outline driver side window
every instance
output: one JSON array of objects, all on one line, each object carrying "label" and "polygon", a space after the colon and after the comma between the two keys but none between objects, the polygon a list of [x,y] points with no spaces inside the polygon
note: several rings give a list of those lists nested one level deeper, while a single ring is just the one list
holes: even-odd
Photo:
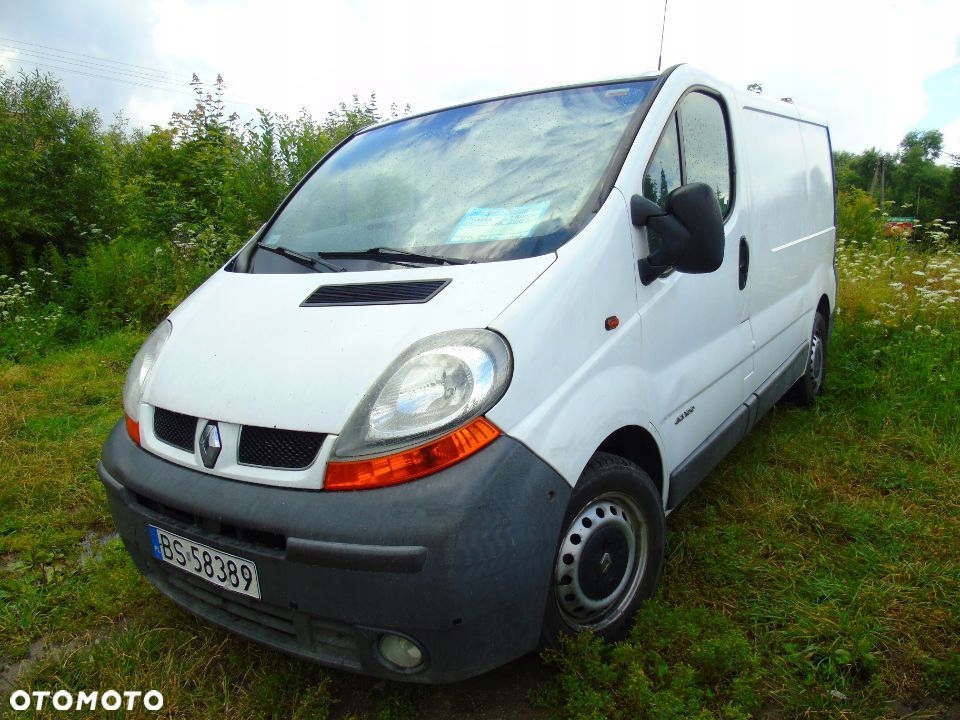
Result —
[{"label": "driver side window", "polygon": [[667,197],[670,192],[681,185],[681,170],[678,137],[677,116],[675,112],[664,130],[656,149],[644,174],[642,194],[662,207],[666,206]]},{"label": "driver side window", "polygon": [[[665,128],[643,177],[643,195],[662,207],[666,207],[668,194],[682,184],[677,113],[674,113]],[[658,232],[648,226],[647,237],[650,251],[654,252],[661,244],[661,238]]]},{"label": "driver side window", "polygon": [[732,199],[732,182],[727,128],[724,110],[717,99],[703,92],[691,92],[681,102],[669,120],[644,174],[642,194],[662,207],[666,206],[667,195],[679,186],[691,182],[703,182],[713,188],[724,217],[728,214]]}]

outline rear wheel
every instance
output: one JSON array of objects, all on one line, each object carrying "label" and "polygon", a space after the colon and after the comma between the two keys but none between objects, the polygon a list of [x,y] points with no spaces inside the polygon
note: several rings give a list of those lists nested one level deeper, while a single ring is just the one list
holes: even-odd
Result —
[{"label": "rear wheel", "polygon": [[564,530],[559,540],[543,629],[543,644],[554,646],[561,635],[590,629],[606,640],[616,640],[626,636],[633,615],[640,604],[654,593],[663,564],[665,525],[661,499],[648,475],[633,463],[614,455],[599,453],[588,463],[573,493],[564,522]]},{"label": "rear wheel", "polygon": [[815,314],[807,361],[803,376],[796,382],[789,392],[790,398],[800,405],[809,405],[813,403],[815,397],[822,394],[825,382],[827,363],[827,327],[825,318],[819,310]]}]

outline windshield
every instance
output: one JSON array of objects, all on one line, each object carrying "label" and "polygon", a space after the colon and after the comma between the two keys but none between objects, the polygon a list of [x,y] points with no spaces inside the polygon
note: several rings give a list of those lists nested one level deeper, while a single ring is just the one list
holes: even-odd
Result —
[{"label": "windshield", "polygon": [[[494,100],[402,120],[359,133],[317,167],[276,218],[260,241],[267,246],[323,255],[344,256],[380,248],[379,255],[392,248],[465,261],[485,261],[529,257],[554,251],[579,230],[601,181],[635,113],[654,83],[648,80],[564,89]],[[393,267],[403,262],[394,254]]]}]

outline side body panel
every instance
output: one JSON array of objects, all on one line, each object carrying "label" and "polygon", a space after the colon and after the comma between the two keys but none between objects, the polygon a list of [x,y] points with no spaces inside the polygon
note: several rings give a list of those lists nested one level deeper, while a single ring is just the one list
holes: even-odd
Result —
[{"label": "side body panel", "polygon": [[747,389],[751,393],[770,376],[790,353],[809,342],[813,312],[822,296],[826,295],[834,308],[835,282],[832,263],[835,234],[833,210],[833,187],[827,127],[801,118],[797,109],[786,103],[763,103],[755,96],[741,96],[738,111],[743,134],[747,140],[743,172],[749,183],[753,218],[751,244],[749,312],[756,344],[755,373]]},{"label": "side body panel", "polygon": [[[616,429],[641,422],[649,406],[648,387],[637,364],[641,335],[635,300],[637,275],[626,202],[615,188],[589,226],[557,252],[557,261],[489,326],[507,337],[514,355],[514,375],[508,393],[487,416],[509,435],[520,440],[559,472],[573,486],[585,465],[602,441]],[[617,316],[620,326],[610,332],[604,328],[606,318]],[[641,425],[651,429],[645,419]]]}]

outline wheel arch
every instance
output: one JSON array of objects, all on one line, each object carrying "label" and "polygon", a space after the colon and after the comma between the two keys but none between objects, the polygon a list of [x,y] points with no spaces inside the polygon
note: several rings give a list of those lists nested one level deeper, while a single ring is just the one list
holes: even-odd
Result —
[{"label": "wheel arch", "polygon": [[829,299],[825,293],[820,298],[817,309],[826,319],[830,317],[830,303]]},{"label": "wheel arch", "polygon": [[603,452],[621,457],[635,464],[644,470],[650,477],[662,499],[664,495],[664,478],[662,456],[658,445],[654,437],[647,429],[634,425],[622,427],[607,436],[594,452]]},{"label": "wheel arch", "polygon": [[816,310],[822,315],[826,322],[828,334],[828,342],[833,330],[834,320],[829,298],[826,294],[823,294],[820,299]]}]

